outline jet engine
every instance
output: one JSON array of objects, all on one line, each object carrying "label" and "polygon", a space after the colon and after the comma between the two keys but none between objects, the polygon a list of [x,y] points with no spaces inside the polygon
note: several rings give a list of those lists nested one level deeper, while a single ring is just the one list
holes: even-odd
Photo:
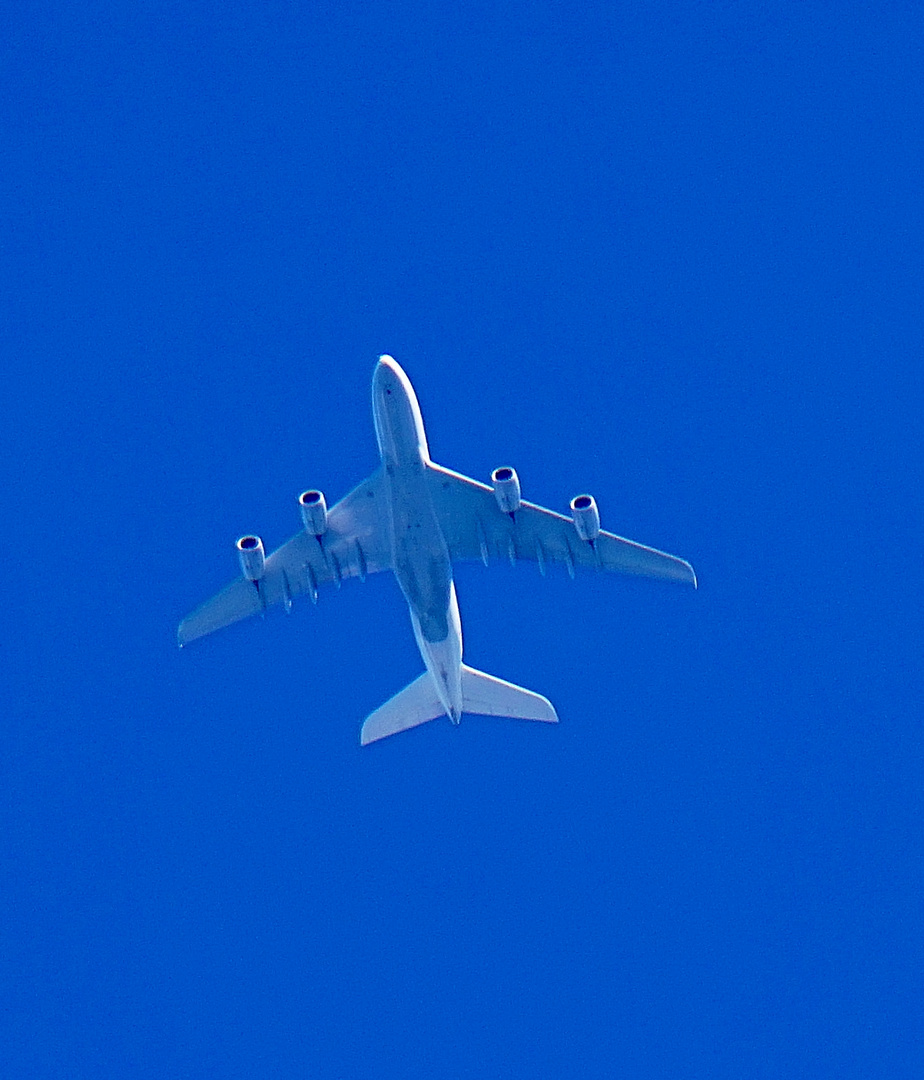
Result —
[{"label": "jet engine", "polygon": [[327,531],[327,508],[324,494],[317,490],[308,490],[301,493],[298,500],[302,519],[306,530],[309,534],[319,537]]},{"label": "jet engine", "polygon": [[258,536],[247,535],[240,538],[236,544],[243,574],[249,581],[258,582],[264,575],[265,553],[262,541]]},{"label": "jet engine", "polygon": [[511,467],[499,467],[492,472],[491,477],[496,498],[501,510],[508,514],[514,514],[520,507],[520,484],[516,471]]},{"label": "jet engine", "polygon": [[572,499],[570,506],[572,512],[574,525],[579,536],[583,541],[594,542],[600,531],[600,517],[596,502],[591,495],[579,495]]}]

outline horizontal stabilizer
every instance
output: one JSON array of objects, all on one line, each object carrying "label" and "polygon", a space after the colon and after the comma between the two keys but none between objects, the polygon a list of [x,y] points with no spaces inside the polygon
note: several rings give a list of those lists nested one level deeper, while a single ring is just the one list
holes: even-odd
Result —
[{"label": "horizontal stabilizer", "polygon": [[494,716],[507,717],[548,722],[558,722],[558,717],[550,701],[543,696],[462,664],[462,680],[463,712]]},{"label": "horizontal stabilizer", "polygon": [[361,732],[361,744],[364,745],[429,721],[444,714],[445,710],[437,695],[433,680],[428,671],[423,674],[370,715],[364,722]]},{"label": "horizontal stabilizer", "polygon": [[[558,718],[553,706],[545,697],[462,664],[461,669],[462,706],[465,713],[558,723]],[[446,710],[439,698],[431,674],[425,672],[369,716],[364,723],[361,732],[361,744],[365,745],[394,734],[420,725],[445,714]]]}]

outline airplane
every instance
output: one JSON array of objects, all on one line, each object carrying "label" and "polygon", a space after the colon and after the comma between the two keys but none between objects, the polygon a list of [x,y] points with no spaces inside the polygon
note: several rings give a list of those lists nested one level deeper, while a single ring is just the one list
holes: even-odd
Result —
[{"label": "airplane", "polygon": [[366,718],[361,730],[362,746],[443,716],[458,725],[463,712],[557,723],[557,713],[548,698],[463,664],[462,632],[452,569],[456,560],[480,560],[487,566],[492,558],[536,563],[543,576],[551,565],[561,564],[573,579],[577,570],[610,571],[697,585],[692,565],[682,559],[603,531],[595,498],[583,493],[570,501],[571,518],[522,499],[517,471],[507,466],[494,469],[489,486],[432,462],[417,396],[406,373],[391,356],[382,355],[375,366],[372,383],[373,418],[381,461],[374,473],[328,511],[323,492],[309,489],[297,496],[303,529],[269,556],[257,535],[242,536],[236,543],[242,575],[182,621],[177,632],[180,646],[280,603],[288,614],[295,598],[306,595],[316,604],[321,586],[392,570],[408,604],[415,637],[425,666],[424,673]]}]

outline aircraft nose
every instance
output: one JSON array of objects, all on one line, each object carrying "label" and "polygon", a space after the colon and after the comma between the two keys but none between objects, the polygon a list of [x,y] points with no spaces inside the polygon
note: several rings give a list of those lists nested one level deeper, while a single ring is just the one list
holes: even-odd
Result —
[{"label": "aircraft nose", "polygon": [[377,395],[391,396],[396,393],[400,396],[410,396],[410,384],[403,370],[394,358],[386,353],[379,357],[374,373],[373,383]]},{"label": "aircraft nose", "polygon": [[386,354],[379,357],[374,372],[373,381],[376,386],[382,389],[394,384],[394,380],[400,370],[395,360],[390,356]]},{"label": "aircraft nose", "polygon": [[387,354],[383,354],[378,359],[376,367],[376,375],[397,374],[402,370],[393,357]]}]

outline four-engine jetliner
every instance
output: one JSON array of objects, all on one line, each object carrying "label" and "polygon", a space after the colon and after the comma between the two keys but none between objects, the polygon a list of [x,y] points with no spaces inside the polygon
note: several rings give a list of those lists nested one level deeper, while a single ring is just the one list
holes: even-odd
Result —
[{"label": "four-engine jetliner", "polygon": [[549,564],[561,563],[573,578],[576,568],[622,572],[696,585],[695,573],[688,562],[601,530],[596,502],[587,494],[573,498],[571,519],[520,499],[518,474],[510,467],[495,469],[490,487],[438,465],[431,461],[418,401],[407,375],[391,356],[381,356],[374,371],[372,387],[374,422],[381,462],[376,471],[328,512],[322,492],[305,490],[298,498],[304,529],[267,558],[260,538],[246,535],[236,542],[243,576],[185,619],[178,629],[180,646],[280,602],[288,613],[294,598],[306,593],[315,603],[321,585],[386,570],[393,571],[409,606],[414,632],[427,671],[367,718],[360,733],[363,745],[444,715],[457,725],[463,712],[554,722],[558,719],[552,704],[540,695],[471,668],[462,662],[462,634],[452,571],[454,560],[502,558],[534,561],[544,575]]}]

